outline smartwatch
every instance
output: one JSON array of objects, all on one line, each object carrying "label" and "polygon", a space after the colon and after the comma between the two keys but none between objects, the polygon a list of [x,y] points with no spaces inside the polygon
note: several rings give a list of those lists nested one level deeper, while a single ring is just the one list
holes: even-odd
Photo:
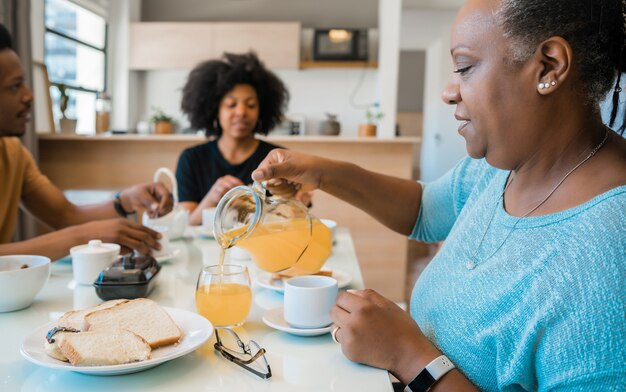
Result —
[{"label": "smartwatch", "polygon": [[441,355],[433,360],[404,388],[404,392],[425,392],[431,389],[434,384],[447,373],[456,367],[454,365],[445,355]]},{"label": "smartwatch", "polygon": [[123,207],[121,203],[120,194],[120,192],[117,192],[114,197],[113,204],[116,211],[118,215],[125,218],[131,215],[136,213],[136,211],[127,212]]}]

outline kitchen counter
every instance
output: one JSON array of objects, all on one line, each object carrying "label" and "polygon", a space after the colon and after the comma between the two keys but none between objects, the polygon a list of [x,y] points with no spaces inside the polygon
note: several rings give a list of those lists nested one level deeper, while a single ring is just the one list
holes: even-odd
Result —
[{"label": "kitchen counter", "polygon": [[[151,181],[156,169],[163,166],[175,170],[179,155],[186,148],[207,141],[202,135],[143,135],[130,134],[89,136],[69,135],[39,135],[39,150],[40,168],[61,190],[78,189],[122,189],[132,185]],[[375,289],[395,301],[405,301],[404,292],[408,240],[404,236],[394,233],[360,210],[323,192],[315,192],[313,212],[317,217],[332,219],[350,228],[367,287]],[[373,171],[403,178],[411,178],[413,157],[420,147],[421,139],[416,137],[385,139],[369,137],[313,136],[270,136],[263,139],[287,148],[333,159],[348,161]]]},{"label": "kitchen counter", "polygon": [[[203,135],[187,134],[118,134],[78,135],[74,134],[70,135],[60,134],[39,134],[38,139],[48,141],[153,141],[193,141],[199,143],[206,141],[206,139]],[[420,137],[400,137],[390,138],[364,137],[326,136],[317,135],[295,136],[271,135],[265,137],[261,136],[259,138],[276,144],[298,142],[320,142],[343,143],[372,143],[413,144],[422,142]]]}]

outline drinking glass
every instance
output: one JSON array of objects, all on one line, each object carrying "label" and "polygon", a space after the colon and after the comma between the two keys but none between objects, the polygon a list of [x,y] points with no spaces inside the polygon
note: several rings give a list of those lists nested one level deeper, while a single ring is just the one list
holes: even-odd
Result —
[{"label": "drinking glass", "polygon": [[245,321],[251,308],[252,296],[249,274],[246,266],[231,264],[205,266],[199,274],[196,289],[196,306],[198,313],[205,317],[216,327],[232,327],[242,325]]}]

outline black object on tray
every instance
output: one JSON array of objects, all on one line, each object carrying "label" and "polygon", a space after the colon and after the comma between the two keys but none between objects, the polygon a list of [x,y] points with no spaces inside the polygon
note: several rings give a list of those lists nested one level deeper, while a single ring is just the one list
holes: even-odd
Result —
[{"label": "black object on tray", "polygon": [[135,256],[131,254],[122,257],[122,259],[111,266],[102,271],[94,284],[97,295],[103,300],[143,298],[148,296],[153,289],[156,283],[156,279],[161,268],[160,264],[152,256]]}]

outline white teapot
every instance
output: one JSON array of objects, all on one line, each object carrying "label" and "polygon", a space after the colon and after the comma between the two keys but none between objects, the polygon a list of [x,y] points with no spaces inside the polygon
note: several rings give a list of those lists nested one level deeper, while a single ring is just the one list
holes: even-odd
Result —
[{"label": "white teapot", "polygon": [[182,237],[187,226],[189,217],[188,211],[179,205],[177,181],[172,171],[165,167],[160,167],[155,173],[153,179],[154,183],[158,181],[161,174],[165,174],[170,179],[172,186],[172,191],[174,203],[172,211],[168,214],[157,218],[150,218],[147,213],[143,215],[142,222],[144,226],[166,226],[168,229],[169,236],[172,240]]}]

